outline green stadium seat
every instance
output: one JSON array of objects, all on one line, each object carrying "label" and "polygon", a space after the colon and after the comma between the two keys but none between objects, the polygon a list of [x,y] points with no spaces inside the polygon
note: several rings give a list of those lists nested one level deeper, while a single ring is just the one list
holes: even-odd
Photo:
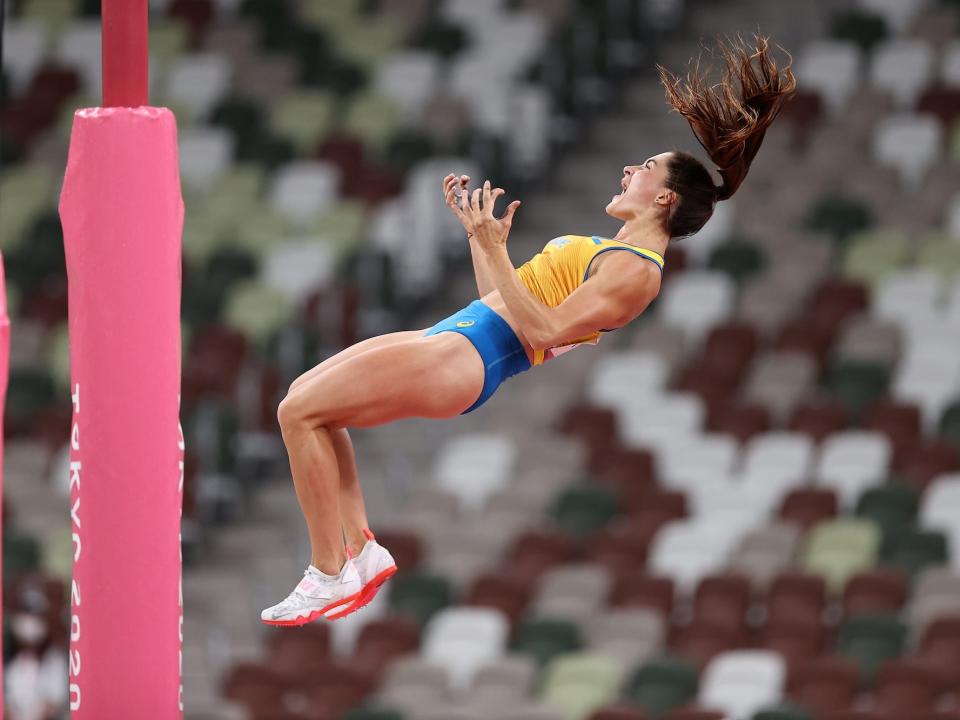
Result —
[{"label": "green stadium seat", "polygon": [[884,486],[868,488],[858,500],[856,511],[858,516],[874,520],[885,534],[890,530],[904,528],[912,524],[916,516],[918,508],[918,499],[917,494],[913,489],[903,485],[895,484],[889,484]]},{"label": "green stadium seat", "polygon": [[908,256],[908,244],[906,236],[900,232],[890,230],[863,231],[850,238],[842,262],[843,273],[846,277],[874,284],[900,269],[906,263]]},{"label": "green stadium seat", "polygon": [[932,271],[949,279],[960,277],[960,243],[951,238],[942,236],[934,236],[928,238],[921,246],[917,254],[916,263],[918,267]]},{"label": "green stadium seat", "polygon": [[893,528],[886,536],[882,553],[884,563],[900,569],[910,576],[915,576],[922,570],[928,567],[946,564],[949,556],[947,539],[942,532],[931,530],[922,530],[905,527]]},{"label": "green stadium seat", "polygon": [[319,216],[315,224],[314,232],[330,242],[336,249],[338,258],[342,258],[360,246],[363,238],[363,232],[368,218],[366,207],[363,203],[355,200],[341,198],[334,205]]},{"label": "green stadium seat", "polygon": [[397,20],[385,14],[373,15],[357,15],[348,22],[337,28],[337,32],[331,35],[338,56],[368,71],[375,69],[400,47],[403,40],[404,29]]},{"label": "green stadium seat", "polygon": [[729,274],[738,283],[743,281],[763,270],[766,264],[766,259],[762,250],[755,245],[745,241],[734,241],[718,246],[711,254],[709,260],[709,268]]},{"label": "green stadium seat", "polygon": [[303,155],[311,153],[333,125],[337,102],[332,93],[318,89],[305,89],[285,94],[271,111],[268,124],[274,135],[289,141],[298,153]]},{"label": "green stadium seat", "polygon": [[397,614],[412,616],[423,626],[438,611],[452,603],[452,592],[450,584],[444,577],[423,573],[410,573],[405,575],[395,577],[391,583],[390,606]]},{"label": "green stadium seat", "polygon": [[36,538],[22,533],[8,524],[3,527],[2,554],[2,565],[3,583],[10,588],[14,579],[37,569],[40,563],[41,549]]},{"label": "green stadium seat", "polygon": [[78,9],[74,0],[26,0],[19,4],[21,17],[39,21],[45,25],[56,34],[76,18]]},{"label": "green stadium seat", "polygon": [[401,122],[400,112],[391,99],[369,91],[355,95],[347,109],[343,125],[343,130],[361,139],[368,148],[378,154],[384,152],[388,144],[397,133]]},{"label": "green stadium seat", "polygon": [[211,124],[226,127],[232,131],[236,141],[235,155],[238,160],[251,159],[256,154],[254,150],[263,134],[264,125],[263,108],[256,100],[236,95],[225,97],[212,111],[210,120]]},{"label": "green stadium seat", "polygon": [[47,368],[34,366],[10,368],[6,400],[5,415],[8,425],[8,431],[13,431],[15,427],[22,432],[33,420],[39,411],[54,401],[56,395],[54,382]]},{"label": "green stadium seat", "polygon": [[939,434],[944,439],[959,447],[960,447],[960,398],[949,405],[944,411],[940,419],[939,426]]},{"label": "green stadium seat", "polygon": [[34,165],[5,169],[0,178],[0,217],[4,218],[0,226],[0,251],[6,253],[20,245],[26,239],[25,235],[32,227],[38,216],[53,205],[55,188],[52,174],[45,168]]},{"label": "green stadium seat", "polygon": [[300,0],[299,18],[305,23],[313,27],[335,31],[340,30],[353,24],[361,16],[362,6],[362,0],[341,0],[333,4],[327,0]]},{"label": "green stadium seat", "polygon": [[205,471],[227,474],[233,474],[236,469],[236,453],[235,442],[240,426],[237,410],[232,404],[211,398],[200,399],[183,418],[182,424],[185,437],[189,438],[195,436],[195,427],[198,423],[203,422],[204,432],[215,431],[216,438],[209,438],[202,446],[198,446],[193,449]]},{"label": "green stadium seat", "polygon": [[695,667],[683,659],[666,657],[645,664],[639,668],[629,682],[625,694],[627,698],[638,704],[657,718],[672,708],[695,700],[698,686],[698,674]]},{"label": "green stadium seat", "polygon": [[806,571],[824,577],[831,592],[835,594],[841,591],[849,577],[859,572],[870,569],[876,564],[881,544],[881,531],[874,521],[862,518],[843,518],[817,524],[809,533],[800,564]]},{"label": "green stadium seat", "polygon": [[226,299],[223,314],[223,321],[229,326],[241,331],[248,337],[262,345],[289,319],[291,312],[290,301],[286,295],[255,280],[249,280],[234,285]]},{"label": "green stadium seat", "polygon": [[434,154],[435,150],[430,136],[417,130],[405,129],[397,134],[390,142],[386,150],[386,161],[390,166],[399,171],[406,172],[419,162]]},{"label": "green stadium seat", "polygon": [[447,58],[454,55],[465,47],[470,42],[466,33],[459,25],[446,23],[441,17],[435,15],[424,23],[416,32],[410,42],[411,46],[428,50]]},{"label": "green stadium seat", "polygon": [[62,322],[49,332],[46,358],[53,380],[61,391],[67,391],[70,387],[70,356],[68,322]]},{"label": "green stadium seat", "polygon": [[813,720],[813,716],[808,712],[798,707],[787,705],[782,705],[775,708],[764,709],[754,714],[752,720]]},{"label": "green stadium seat", "polygon": [[826,384],[831,393],[852,413],[859,416],[866,408],[885,393],[889,382],[889,370],[879,363],[850,360],[842,360],[833,364],[829,369]]},{"label": "green stadium seat", "polygon": [[603,655],[587,653],[574,653],[555,657],[546,668],[541,694],[541,699],[547,704],[563,710],[570,720],[580,720],[596,709],[616,699],[621,679],[621,670],[613,659]]},{"label": "green stadium seat", "polygon": [[837,649],[838,653],[855,661],[860,667],[862,675],[867,681],[871,681],[880,665],[901,655],[906,644],[907,627],[895,617],[879,615],[863,615],[846,619],[840,626],[837,641]]},{"label": "green stadium seat", "polygon": [[851,41],[859,46],[863,51],[868,52],[878,43],[888,37],[888,30],[883,17],[865,10],[857,8],[836,13],[831,20],[831,36],[838,39]]},{"label": "green stadium seat", "polygon": [[816,202],[805,220],[806,227],[812,230],[825,232],[831,236],[836,243],[844,242],[851,234],[864,230],[874,224],[874,217],[868,206],[859,200],[831,192],[820,199]]},{"label": "green stadium seat", "polygon": [[614,494],[608,489],[597,486],[574,486],[563,490],[556,500],[552,510],[552,515],[557,524],[565,531],[580,537],[591,535],[606,525],[617,512],[617,502]]},{"label": "green stadium seat", "polygon": [[516,633],[513,650],[531,655],[541,666],[545,665],[555,656],[580,650],[582,646],[582,641],[580,633],[576,625],[568,621],[557,619],[528,619],[521,624]]},{"label": "green stadium seat", "polygon": [[175,18],[167,17],[163,18],[151,18],[149,26],[149,38],[150,60],[157,65],[159,69],[168,66],[186,51],[189,40],[189,34],[188,29],[183,22]]}]

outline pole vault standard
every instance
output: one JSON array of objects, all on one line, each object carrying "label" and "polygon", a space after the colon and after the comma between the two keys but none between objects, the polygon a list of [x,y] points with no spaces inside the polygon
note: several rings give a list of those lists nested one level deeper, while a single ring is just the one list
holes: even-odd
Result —
[{"label": "pole vault standard", "polygon": [[[2,518],[3,460],[3,420],[7,388],[8,384],[10,328],[7,306],[5,279],[5,273],[2,255],[0,253],[0,518]],[[3,683],[0,683],[0,708],[5,706]],[[4,671],[2,657],[0,657],[0,676],[4,676]],[[0,577],[2,577],[2,555],[0,555]],[[0,624],[2,624],[2,603],[0,603]],[[0,519],[0,536],[2,536],[2,519]],[[2,0],[0,0],[0,8],[2,8]]]},{"label": "pole vault standard", "polygon": [[180,535],[183,471],[183,439],[179,428],[181,245],[183,210],[179,181],[176,122],[170,110],[147,105],[147,0],[103,0],[103,107],[76,110],[59,210],[63,226],[68,283],[72,418],[70,441],[70,512],[73,542],[69,668],[71,718],[82,720],[183,718],[182,669],[182,601]]}]

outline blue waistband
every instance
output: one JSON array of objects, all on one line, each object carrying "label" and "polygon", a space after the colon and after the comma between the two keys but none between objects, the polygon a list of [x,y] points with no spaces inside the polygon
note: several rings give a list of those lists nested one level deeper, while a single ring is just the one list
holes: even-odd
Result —
[{"label": "blue waistband", "polygon": [[502,382],[513,375],[532,368],[522,344],[510,325],[497,313],[479,299],[471,302],[468,306],[439,322],[427,331],[427,336],[443,331],[453,331],[464,335],[471,341],[484,361],[485,371],[484,387],[475,404],[463,412],[470,412],[488,399]]}]

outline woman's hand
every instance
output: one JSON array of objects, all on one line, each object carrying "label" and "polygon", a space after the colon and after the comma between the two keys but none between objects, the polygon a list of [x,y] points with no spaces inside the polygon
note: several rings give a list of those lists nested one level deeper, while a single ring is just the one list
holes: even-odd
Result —
[{"label": "woman's hand", "polygon": [[469,238],[474,234],[473,226],[468,224],[468,220],[460,208],[463,196],[468,194],[467,188],[469,180],[469,176],[465,175],[458,176],[452,173],[446,176],[443,180],[443,191],[446,204],[458,218],[463,226]]},{"label": "woman's hand", "polygon": [[463,216],[464,227],[470,226],[481,248],[487,253],[505,246],[516,208],[520,206],[520,201],[512,201],[501,218],[494,218],[493,211],[496,199],[506,192],[500,188],[491,189],[489,181],[485,181],[482,187],[474,190],[472,197],[464,190],[462,194],[459,211]]}]

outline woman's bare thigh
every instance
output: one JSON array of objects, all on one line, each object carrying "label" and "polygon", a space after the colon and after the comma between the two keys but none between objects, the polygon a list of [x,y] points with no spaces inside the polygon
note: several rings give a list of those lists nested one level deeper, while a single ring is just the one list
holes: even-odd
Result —
[{"label": "woman's bare thigh", "polygon": [[351,356],[305,382],[281,404],[280,412],[312,426],[325,426],[331,429],[342,427],[372,427],[408,417],[447,418],[459,414],[473,403],[481,392],[485,377],[484,362],[470,341],[459,333],[446,332],[382,345]]},{"label": "woman's bare thigh", "polygon": [[346,348],[319,363],[296,378],[289,388],[290,393],[299,386],[331,368],[360,353],[373,349],[421,337],[428,328],[420,330],[393,332],[365,339]]}]

